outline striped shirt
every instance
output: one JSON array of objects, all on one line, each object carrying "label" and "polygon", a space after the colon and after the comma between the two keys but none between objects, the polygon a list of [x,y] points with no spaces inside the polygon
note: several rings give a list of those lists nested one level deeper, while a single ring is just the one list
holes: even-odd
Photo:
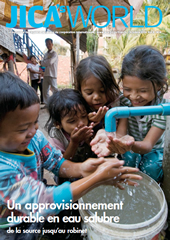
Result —
[{"label": "striped shirt", "polygon": [[[164,130],[166,127],[166,116],[158,115],[147,115],[142,117],[140,116],[129,116],[128,121],[128,133],[129,135],[134,137],[135,141],[143,141],[143,140],[146,136],[152,126],[154,126],[156,127]],[[120,96],[120,106],[125,106],[132,107],[130,100],[124,97],[122,93]],[[164,139],[165,131],[154,146],[153,149],[162,148],[164,147]],[[156,105],[169,102],[167,99],[163,99],[163,97],[160,97],[155,101],[150,104],[154,106]]]}]

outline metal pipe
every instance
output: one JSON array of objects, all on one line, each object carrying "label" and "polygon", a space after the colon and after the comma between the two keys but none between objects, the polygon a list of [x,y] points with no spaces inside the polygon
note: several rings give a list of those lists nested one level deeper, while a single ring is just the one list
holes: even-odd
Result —
[{"label": "metal pipe", "polygon": [[165,115],[170,115],[170,104],[160,104],[156,106],[150,106],[132,107],[118,107],[112,108],[109,110],[107,112],[105,116],[105,131],[108,132],[116,132],[116,119],[124,118],[128,118],[130,116],[137,116],[152,115],[156,114]]}]

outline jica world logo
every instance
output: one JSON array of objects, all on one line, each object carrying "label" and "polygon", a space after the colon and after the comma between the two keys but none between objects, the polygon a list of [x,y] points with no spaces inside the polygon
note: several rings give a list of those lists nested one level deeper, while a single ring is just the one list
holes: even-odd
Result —
[{"label": "jica world logo", "polygon": [[[103,28],[108,26],[112,18],[112,26],[114,29],[115,25],[115,21],[119,18],[127,29],[128,27],[124,19],[128,14],[128,10],[126,7],[122,6],[112,6],[112,11],[110,11],[110,9],[105,6],[90,7],[86,16],[86,18],[83,14],[82,6],[78,6],[76,10],[75,18],[73,20],[72,15],[69,6],[61,6],[58,4],[55,6],[50,6],[44,23],[36,23],[35,20],[35,16],[34,16],[36,11],[43,11],[43,6],[39,6],[39,5],[31,7],[28,12],[28,21],[30,25],[34,28],[46,27],[46,29],[50,25],[55,25],[57,29],[58,28],[62,28],[62,24],[61,22],[58,14],[61,13],[67,12],[72,27],[73,29],[76,25],[78,17],[80,16],[82,21],[83,27],[87,27],[90,19],[92,23],[93,23],[93,25],[99,28]],[[133,6],[130,6],[130,27],[135,28],[151,27],[156,27],[160,25],[162,21],[162,12],[159,7],[153,6],[145,6],[145,25],[133,25]],[[148,24],[149,20],[148,12],[149,8],[155,8],[158,12],[159,16],[159,20],[157,24],[151,26]],[[103,26],[99,25],[98,24],[95,20],[95,14],[99,8],[100,8],[104,9],[107,14],[106,20]],[[18,10],[17,6],[11,6],[11,22],[6,24],[6,27],[10,28],[14,28],[17,24],[17,16]],[[22,28],[26,28],[26,6],[20,6],[19,10],[20,14],[20,20],[19,27]],[[116,9],[119,9],[117,8],[122,8],[125,12],[124,16],[116,16]]]}]

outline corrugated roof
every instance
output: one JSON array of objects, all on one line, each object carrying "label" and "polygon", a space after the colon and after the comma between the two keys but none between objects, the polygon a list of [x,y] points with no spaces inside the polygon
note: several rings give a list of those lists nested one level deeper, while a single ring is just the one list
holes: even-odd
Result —
[{"label": "corrugated roof", "polygon": [[11,30],[11,29],[5,27],[0,25],[0,46],[1,46],[13,53],[15,53],[15,48],[13,38],[13,34]]}]

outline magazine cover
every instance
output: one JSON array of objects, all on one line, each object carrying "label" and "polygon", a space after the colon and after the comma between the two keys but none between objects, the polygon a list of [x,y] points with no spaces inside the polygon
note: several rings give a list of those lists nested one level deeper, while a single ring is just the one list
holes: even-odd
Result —
[{"label": "magazine cover", "polygon": [[100,240],[170,240],[168,215],[170,199],[169,182],[169,155],[170,93],[168,89],[170,78],[170,5],[168,0],[99,0],[15,0],[0,0],[0,144],[0,240]]}]

